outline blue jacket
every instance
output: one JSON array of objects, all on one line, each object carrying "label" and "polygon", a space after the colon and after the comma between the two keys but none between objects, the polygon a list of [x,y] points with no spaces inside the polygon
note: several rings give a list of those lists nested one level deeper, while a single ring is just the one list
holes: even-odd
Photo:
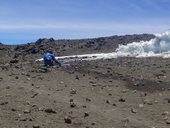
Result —
[{"label": "blue jacket", "polygon": [[60,65],[61,65],[59,61],[58,63],[58,60],[54,58],[56,57],[52,54],[48,52],[44,55],[44,61],[45,65],[47,63],[53,62],[53,61]]},{"label": "blue jacket", "polygon": [[44,56],[44,61],[49,61],[50,62],[51,61],[55,61],[55,59],[54,55],[50,53],[46,53]]}]

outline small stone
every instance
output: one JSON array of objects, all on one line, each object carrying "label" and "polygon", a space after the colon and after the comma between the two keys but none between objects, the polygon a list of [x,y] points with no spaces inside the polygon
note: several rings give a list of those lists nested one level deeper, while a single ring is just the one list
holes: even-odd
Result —
[{"label": "small stone", "polygon": [[30,77],[30,74],[27,73],[26,76],[29,77]]},{"label": "small stone", "polygon": [[11,111],[15,112],[17,110],[14,108],[12,108]]},{"label": "small stone", "polygon": [[97,87],[99,85],[97,84],[92,84],[93,87]]},{"label": "small stone", "polygon": [[162,93],[159,93],[159,96],[162,97]]},{"label": "small stone", "polygon": [[10,60],[11,65],[12,64],[17,63],[20,61],[16,59],[14,59]]},{"label": "small stone", "polygon": [[136,93],[138,91],[135,90],[133,91],[132,92],[132,93]]},{"label": "small stone", "polygon": [[169,113],[170,112],[166,111],[161,114],[163,115],[169,115]]},{"label": "small stone", "polygon": [[154,103],[158,103],[157,99],[156,101],[155,99]]},{"label": "small stone", "polygon": [[129,118],[125,118],[121,121],[125,123],[129,123],[130,121],[130,119]]},{"label": "small stone", "polygon": [[70,99],[70,102],[73,102],[73,99]]},{"label": "small stone", "polygon": [[119,102],[125,102],[127,101],[123,98],[121,98],[120,97]]},{"label": "small stone", "polygon": [[24,72],[22,72],[21,75],[26,75],[26,73]]},{"label": "small stone", "polygon": [[4,78],[0,77],[0,81],[4,80],[2,79]]},{"label": "small stone", "polygon": [[85,105],[81,106],[84,108],[87,108],[87,106]]},{"label": "small stone", "polygon": [[26,105],[30,105],[31,104],[30,101],[26,101],[26,103],[25,101]]},{"label": "small stone", "polygon": [[150,100],[146,99],[145,101],[144,99],[144,104],[153,105],[153,104]]},{"label": "small stone", "polygon": [[145,84],[144,80],[137,80],[134,82],[134,86],[144,86]]},{"label": "small stone", "polygon": [[38,79],[43,80],[44,79],[43,76],[39,76]]},{"label": "small stone", "polygon": [[12,87],[8,86],[7,85],[6,89],[10,89]]},{"label": "small stone", "polygon": [[145,92],[144,95],[145,96],[149,95]]},{"label": "small stone", "polygon": [[70,118],[66,116],[65,118],[64,116],[64,119],[65,123],[69,124],[73,123],[72,122],[71,118]]},{"label": "small stone", "polygon": [[36,104],[32,104],[32,107],[37,107],[37,105]]},{"label": "small stone", "polygon": [[41,127],[37,124],[35,124],[34,123],[33,128],[39,128]]},{"label": "small stone", "polygon": [[35,98],[38,94],[37,92],[35,93],[31,96],[31,98]]},{"label": "small stone", "polygon": [[21,117],[20,121],[27,121],[27,118],[25,117]]},{"label": "small stone", "polygon": [[116,106],[118,106],[114,103],[111,105]]},{"label": "small stone", "polygon": [[38,111],[43,111],[43,109],[44,108],[40,107],[39,106]]},{"label": "small stone", "polygon": [[28,77],[27,80],[30,81],[32,79]]},{"label": "small stone", "polygon": [[7,97],[11,97],[11,95],[9,94],[4,95]]},{"label": "small stone", "polygon": [[8,101],[3,101],[5,102],[0,102],[0,105],[4,105],[8,104]]},{"label": "small stone", "polygon": [[27,114],[31,112],[31,111],[27,109],[23,111],[26,115]]},{"label": "small stone", "polygon": [[131,108],[131,112],[133,113],[137,113],[137,110],[133,108]]},{"label": "small stone", "polygon": [[36,86],[37,89],[41,88],[39,87],[41,86]]},{"label": "small stone", "polygon": [[167,120],[166,123],[167,124],[169,125],[170,124],[170,120]]},{"label": "small stone", "polygon": [[71,89],[70,94],[76,94],[77,92],[75,89]]},{"label": "small stone", "polygon": [[170,98],[165,98],[165,99],[169,104],[170,102]]},{"label": "small stone", "polygon": [[64,82],[62,81],[59,82],[62,84],[64,84]]},{"label": "small stone", "polygon": [[166,121],[168,120],[168,117],[166,116],[162,119]]},{"label": "small stone", "polygon": [[94,122],[92,122],[91,125],[93,125],[93,126],[97,124]]},{"label": "small stone", "polygon": [[18,75],[17,77],[16,75],[15,79],[19,79]]},{"label": "small stone", "polygon": [[105,101],[107,102],[105,103],[110,104],[110,101],[108,100]]},{"label": "small stone", "polygon": [[86,101],[90,102],[91,100],[92,99],[86,98]]},{"label": "small stone", "polygon": [[75,78],[75,79],[79,80],[79,76],[77,74]]},{"label": "small stone", "polygon": [[139,108],[143,108],[145,106],[143,104],[139,104]]},{"label": "small stone", "polygon": [[32,76],[32,78],[36,78],[36,76]]},{"label": "small stone", "polygon": [[84,117],[88,117],[89,115],[88,111],[87,113],[86,111],[84,114]]},{"label": "small stone", "polygon": [[72,108],[76,107],[76,105],[73,101],[72,103],[71,101],[70,106]]},{"label": "small stone", "polygon": [[57,112],[50,108],[48,108],[44,110],[46,111],[44,112],[49,113],[53,113],[53,114],[57,113]]},{"label": "small stone", "polygon": [[127,90],[122,90],[122,93],[127,93],[129,91]]},{"label": "small stone", "polygon": [[90,79],[89,83],[94,84],[96,84],[96,81],[91,81]]},{"label": "small stone", "polygon": [[33,121],[33,118],[29,118],[29,121]]}]

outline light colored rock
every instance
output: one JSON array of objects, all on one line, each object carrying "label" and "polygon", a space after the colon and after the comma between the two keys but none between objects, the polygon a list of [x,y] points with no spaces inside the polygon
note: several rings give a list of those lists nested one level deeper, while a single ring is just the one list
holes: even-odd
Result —
[{"label": "light colored rock", "polygon": [[34,123],[33,128],[39,128],[41,127],[37,124],[35,124]]},{"label": "light colored rock", "polygon": [[144,106],[144,104],[139,104],[139,108],[143,108]]},{"label": "light colored rock", "polygon": [[164,115],[169,115],[169,112],[167,111],[165,111],[161,114]]},{"label": "light colored rock", "polygon": [[27,114],[31,112],[29,109],[27,109],[23,111],[26,115]]}]

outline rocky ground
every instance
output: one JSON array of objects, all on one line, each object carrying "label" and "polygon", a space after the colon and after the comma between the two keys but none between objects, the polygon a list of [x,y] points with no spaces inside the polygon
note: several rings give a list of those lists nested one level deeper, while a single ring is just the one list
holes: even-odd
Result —
[{"label": "rocky ground", "polygon": [[[80,61],[63,64],[61,68],[56,66],[48,68],[48,72],[45,72],[39,68],[39,64],[34,61],[36,57],[41,57],[44,49],[50,47],[40,40],[38,44],[34,43],[21,46],[5,46],[1,44],[0,49],[0,53],[6,53],[1,55],[0,68],[0,128],[170,128],[170,59],[152,58],[139,59],[133,58],[122,58],[106,60],[88,61]],[[64,45],[59,43],[55,44],[60,48],[60,53],[55,52],[56,54],[67,55],[70,53],[75,54],[77,53],[82,54],[86,51],[89,53],[94,53],[94,47],[98,46],[95,38],[95,43],[87,43],[90,42],[86,40],[81,44],[76,42]],[[106,52],[109,43],[107,42],[98,48],[97,52]],[[126,37],[120,37],[127,43]],[[115,49],[117,45],[112,44],[116,46],[111,48]],[[132,42],[134,38],[130,36]],[[80,44],[84,48],[79,48]],[[135,36],[135,39],[140,38]],[[142,38],[146,38],[144,35]]]}]

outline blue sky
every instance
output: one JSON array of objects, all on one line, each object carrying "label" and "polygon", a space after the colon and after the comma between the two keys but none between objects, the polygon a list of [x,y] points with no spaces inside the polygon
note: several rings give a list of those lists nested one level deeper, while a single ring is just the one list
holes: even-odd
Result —
[{"label": "blue sky", "polygon": [[0,0],[0,42],[8,44],[17,43],[17,44],[30,42],[35,41],[39,38],[48,38],[52,37],[56,39],[63,39],[88,38],[104,36],[117,35],[131,34],[138,33],[156,33],[163,32],[167,31],[170,27],[170,18],[169,14],[170,10],[170,0]]}]

